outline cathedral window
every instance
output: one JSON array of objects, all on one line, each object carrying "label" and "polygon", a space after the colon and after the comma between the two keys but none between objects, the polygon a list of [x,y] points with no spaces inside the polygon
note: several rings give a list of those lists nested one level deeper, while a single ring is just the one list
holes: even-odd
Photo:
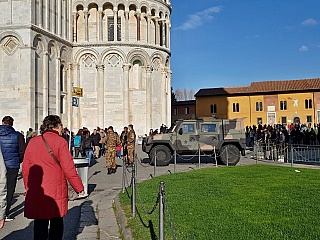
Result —
[{"label": "cathedral window", "polygon": [[108,41],[114,41],[114,19],[112,18],[108,18]]}]

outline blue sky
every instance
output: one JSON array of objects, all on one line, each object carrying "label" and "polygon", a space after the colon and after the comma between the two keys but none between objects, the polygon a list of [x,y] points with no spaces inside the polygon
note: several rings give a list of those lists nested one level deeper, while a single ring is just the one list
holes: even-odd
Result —
[{"label": "blue sky", "polygon": [[173,89],[193,88],[196,92],[201,88],[244,86],[250,85],[253,81],[284,80],[290,80],[312,78],[320,78],[320,0],[314,0],[192,0],[171,0],[173,11],[171,17],[172,26],[171,33],[171,46],[172,56],[171,60],[172,78],[172,85]]}]

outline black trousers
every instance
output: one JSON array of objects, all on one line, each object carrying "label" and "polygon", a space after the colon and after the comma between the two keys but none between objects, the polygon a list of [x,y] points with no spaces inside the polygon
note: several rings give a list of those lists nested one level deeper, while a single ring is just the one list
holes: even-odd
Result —
[{"label": "black trousers", "polygon": [[19,169],[7,169],[6,177],[7,179],[7,199],[6,216],[8,216],[9,215],[9,211],[11,207],[13,195],[15,191]]},{"label": "black trousers", "polygon": [[[35,219],[34,222],[34,240],[48,240],[46,239],[53,240],[61,240],[63,236],[63,228],[64,230],[63,221],[63,217],[56,217],[58,218],[46,219]],[[48,232],[49,223],[50,221],[50,229]]]}]

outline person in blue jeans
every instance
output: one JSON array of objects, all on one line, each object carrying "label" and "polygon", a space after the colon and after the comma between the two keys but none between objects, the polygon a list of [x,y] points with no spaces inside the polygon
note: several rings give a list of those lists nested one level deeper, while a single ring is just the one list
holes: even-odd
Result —
[{"label": "person in blue jeans", "polygon": [[84,152],[85,150],[86,156],[89,160],[89,166],[91,165],[91,161],[93,153],[93,140],[91,136],[90,137],[90,133],[89,130],[87,130],[83,132],[84,137],[82,145],[83,147]]}]

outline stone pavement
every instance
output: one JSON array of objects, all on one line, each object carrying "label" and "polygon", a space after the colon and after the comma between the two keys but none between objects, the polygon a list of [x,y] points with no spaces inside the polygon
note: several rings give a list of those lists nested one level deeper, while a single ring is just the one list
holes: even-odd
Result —
[{"label": "stone pavement", "polygon": [[[72,240],[99,239],[104,240],[121,239],[118,226],[113,207],[114,200],[122,188],[122,159],[116,159],[118,170],[115,174],[107,175],[105,158],[102,157],[93,161],[93,166],[89,168],[88,181],[88,186],[90,194],[88,198],[69,202],[69,209],[68,213],[64,218],[65,229],[63,239],[68,240]],[[23,210],[24,198],[23,194],[25,191],[21,174],[20,174],[14,198],[14,203],[11,209],[12,216],[16,219],[14,221],[5,223],[4,229],[0,230],[0,239],[11,240],[11,239],[18,240],[33,239],[33,221],[23,217]],[[158,176],[174,172],[174,165],[172,161],[169,166],[161,167],[157,167],[155,171],[153,166],[149,166],[149,160],[146,154],[141,151],[140,144],[136,149],[138,157],[137,166],[137,183],[151,178],[150,174]],[[189,161],[184,161],[178,157],[177,161],[176,172],[182,172],[198,168],[198,156],[192,159],[185,157]],[[201,168],[208,168],[215,167],[215,162],[210,158],[204,156],[201,160]],[[250,158],[250,152],[244,157],[242,157],[238,165],[245,165],[256,164],[255,160]],[[286,166],[291,166],[287,164],[267,161],[263,162],[259,161],[259,164],[268,164]],[[318,168],[318,166],[295,165],[295,167],[307,167]],[[128,183],[130,180],[130,175],[128,172],[127,177]]]}]

